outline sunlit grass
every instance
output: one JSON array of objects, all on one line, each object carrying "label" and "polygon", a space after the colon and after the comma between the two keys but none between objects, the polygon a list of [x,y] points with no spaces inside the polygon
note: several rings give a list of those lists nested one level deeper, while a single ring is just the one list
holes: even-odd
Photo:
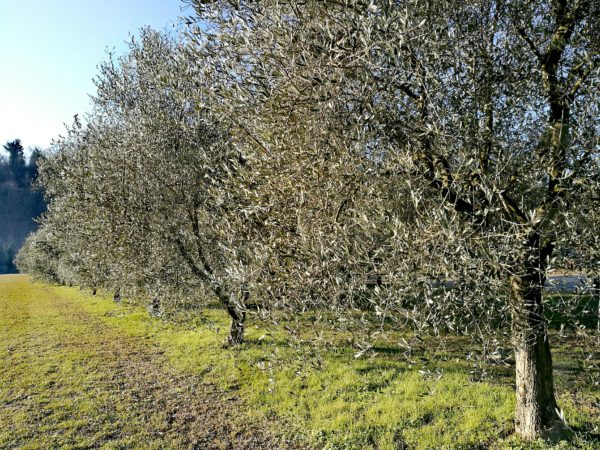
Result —
[{"label": "sunlit grass", "polygon": [[[120,323],[134,333],[149,334],[160,342],[172,362],[184,370],[192,370],[228,389],[237,389],[249,402],[257,407],[257,413],[286,419],[308,433],[315,444],[328,448],[396,448],[406,445],[412,448],[472,448],[476,446],[514,446],[518,439],[503,441],[499,437],[509,436],[513,430],[514,391],[505,378],[500,383],[471,381],[463,360],[437,361],[428,373],[420,373],[418,368],[409,366],[403,358],[381,353],[369,358],[355,359],[353,349],[341,347],[315,350],[308,346],[285,344],[281,330],[250,325],[247,338],[249,342],[238,349],[223,351],[221,347],[228,325],[226,314],[217,310],[202,312],[212,325],[186,331],[134,313],[120,318],[114,312],[107,315],[106,320]],[[589,425],[594,411],[584,412],[572,407],[570,396],[564,396],[561,403],[576,426]],[[88,301],[85,308],[109,308],[122,309],[100,299]]]},{"label": "sunlit grass", "polygon": [[[442,359],[433,359],[425,352],[420,355],[426,363],[412,364],[399,352],[393,351],[397,341],[379,341],[380,346],[391,350],[355,358],[355,350],[344,345],[315,347],[289,338],[282,329],[251,320],[247,332],[247,343],[235,349],[221,349],[229,325],[225,313],[217,309],[202,311],[202,317],[191,317],[188,324],[170,324],[149,316],[143,308],[126,304],[116,305],[109,296],[92,296],[75,288],[59,287],[43,287],[50,299],[36,304],[35,314],[40,315],[40,321],[57,320],[57,327],[68,326],[53,316],[51,296],[65,299],[118,331],[141,340],[158,344],[171,364],[181,371],[195,374],[227,390],[234,391],[245,399],[253,416],[270,419],[274,427],[286,425],[280,432],[306,435],[315,447],[335,449],[460,448],[529,448],[513,434],[514,394],[509,370],[499,370],[496,378],[485,382],[472,382],[463,355],[458,353]],[[101,371],[82,374],[77,368],[88,360],[81,354],[73,354],[59,364],[49,356],[34,369],[36,381],[19,380],[11,389],[20,385],[24,393],[35,387],[40,395],[54,377],[71,380],[65,388],[75,391],[83,384],[92,394],[94,383]],[[592,385],[576,392],[560,391],[560,402],[571,425],[580,430],[596,433],[600,430],[599,395]],[[77,404],[76,411],[54,422],[65,428],[64,433],[76,433],[86,419],[107,413],[97,409],[95,399],[91,393],[86,400]],[[1,311],[0,325],[10,327],[11,340],[32,330],[19,330],[18,323],[1,323],[8,315]],[[594,448],[598,441],[579,433],[576,444],[584,448]],[[3,297],[22,295],[1,290]],[[41,287],[29,288],[39,296]],[[23,420],[12,418],[11,427]],[[60,410],[59,405],[53,405],[52,410]],[[79,327],[69,322],[68,327]],[[38,338],[44,341],[43,332]]]},{"label": "sunlit grass", "polygon": [[[121,337],[117,329],[91,330],[72,315],[73,311],[59,306],[63,292],[54,288],[30,284],[27,278],[20,276],[1,276],[0,281],[0,448],[40,449],[65,448],[93,448],[101,445],[105,448],[162,448],[164,441],[160,436],[148,433],[143,412],[138,410],[116,390],[107,389],[107,381],[115,375],[111,373],[111,361],[94,351],[107,339],[117,339]],[[85,300],[85,294],[73,290],[69,301]]]}]

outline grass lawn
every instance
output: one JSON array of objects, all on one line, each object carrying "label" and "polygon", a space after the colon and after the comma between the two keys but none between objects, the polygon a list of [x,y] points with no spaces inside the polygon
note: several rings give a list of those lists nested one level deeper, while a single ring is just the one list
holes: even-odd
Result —
[{"label": "grass lawn", "polygon": [[[0,448],[188,448],[228,448],[308,447],[335,449],[464,448],[548,448],[542,443],[522,443],[513,433],[514,394],[511,367],[499,366],[482,367],[492,377],[473,382],[472,364],[464,358],[470,344],[458,338],[424,342],[407,356],[398,343],[399,333],[381,334],[374,352],[356,358],[356,349],[346,345],[316,347],[290,338],[283,328],[250,321],[247,342],[239,348],[227,350],[221,348],[228,326],[225,314],[218,309],[205,311],[188,321],[170,325],[148,315],[144,309],[128,304],[117,305],[107,296],[92,296],[78,289],[31,283],[27,276],[0,276]],[[576,434],[575,442],[558,444],[557,448],[600,448],[600,401],[598,340],[572,334],[554,337],[558,400]],[[307,317],[306,327],[315,327]]]}]

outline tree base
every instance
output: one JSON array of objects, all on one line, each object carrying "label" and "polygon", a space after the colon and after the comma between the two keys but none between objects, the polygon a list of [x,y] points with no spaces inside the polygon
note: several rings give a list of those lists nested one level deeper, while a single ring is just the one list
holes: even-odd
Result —
[{"label": "tree base", "polygon": [[549,443],[556,444],[561,441],[567,441],[571,440],[574,436],[574,431],[564,422],[560,420],[555,420],[542,434],[542,438]]},{"label": "tree base", "polygon": [[233,342],[228,338],[222,343],[221,348],[226,350],[227,349],[231,349],[240,346],[243,342],[244,341],[238,342]]}]

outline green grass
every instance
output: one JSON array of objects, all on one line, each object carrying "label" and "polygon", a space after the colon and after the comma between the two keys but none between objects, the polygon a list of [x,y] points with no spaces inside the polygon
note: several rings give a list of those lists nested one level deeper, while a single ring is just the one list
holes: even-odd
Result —
[{"label": "green grass", "polygon": [[[225,350],[221,348],[228,326],[226,315],[218,309],[205,311],[186,322],[171,324],[149,317],[143,309],[132,305],[115,305],[109,297],[95,297],[73,288],[29,284],[24,277],[13,277],[0,285],[0,325],[4,342],[0,348],[1,373],[0,406],[16,396],[30,396],[38,414],[50,414],[41,420],[48,429],[36,428],[22,411],[13,416],[0,410],[0,448],[18,435],[21,442],[37,442],[32,448],[44,448],[48,442],[81,442],[79,448],[102,437],[85,435],[87,421],[97,420],[109,427],[133,417],[130,427],[131,445],[140,440],[135,431],[146,426],[135,420],[136,411],[130,411],[125,400],[105,408],[111,392],[95,389],[99,379],[106,377],[109,366],[103,368],[93,353],[86,354],[86,345],[77,345],[73,352],[52,350],[52,333],[76,334],[78,340],[87,339],[92,347],[96,338],[86,330],[86,325],[63,319],[55,308],[57,300],[100,320],[111,332],[105,332],[105,339],[126,335],[134,340],[158,346],[176,371],[196,376],[242,398],[257,421],[267,420],[278,433],[303,434],[314,447],[331,449],[468,448],[549,448],[543,443],[522,443],[513,433],[514,395],[511,370],[489,367],[495,378],[482,382],[471,382],[470,366],[464,359],[467,343],[456,339],[446,350],[443,358],[432,358],[425,345],[408,358],[397,348],[397,332],[382,336],[377,343],[378,352],[355,359],[355,349],[344,345],[316,347],[290,338],[282,328],[250,322],[246,343],[235,349]],[[598,374],[592,365],[598,362],[598,350],[587,363],[591,368],[580,368],[581,360],[591,352],[578,338],[558,339],[555,362],[561,369],[556,371],[559,400],[568,421],[577,431],[575,441],[556,446],[560,448],[596,448],[600,443],[600,395],[593,383]],[[7,350],[12,343],[27,340],[26,352],[40,350],[35,367],[18,368],[19,355]],[[57,433],[64,437],[63,441],[48,437]],[[56,395],[57,382],[62,394]]]},{"label": "green grass", "polygon": [[[141,444],[140,430],[144,429],[139,418],[126,402],[109,392],[98,388],[102,380],[110,376],[102,367],[102,362],[90,352],[96,342],[97,337],[110,339],[111,335],[93,336],[84,323],[74,322],[72,316],[62,314],[55,301],[57,293],[51,288],[43,288],[24,283],[21,277],[0,277],[0,328],[1,332],[0,359],[0,448],[46,449],[53,448],[89,448],[102,441],[113,432],[116,427],[126,428],[125,434],[138,435],[137,443]],[[115,448],[127,448],[136,442],[124,438],[113,442]],[[157,441],[150,436],[144,436],[148,448],[158,448]]]}]

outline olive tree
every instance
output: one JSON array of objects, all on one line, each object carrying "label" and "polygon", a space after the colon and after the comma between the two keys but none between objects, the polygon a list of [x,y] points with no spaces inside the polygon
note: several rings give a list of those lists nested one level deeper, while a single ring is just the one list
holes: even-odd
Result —
[{"label": "olive tree", "polygon": [[196,82],[189,75],[189,62],[178,40],[147,29],[142,31],[140,41],[133,40],[127,54],[119,58],[111,58],[100,66],[93,112],[87,117],[85,126],[77,123],[67,135],[57,141],[54,153],[42,167],[40,179],[52,201],[44,224],[61,234],[63,253],[71,258],[70,269],[76,283],[113,289],[120,294],[121,290],[145,297],[157,308],[160,297],[176,301],[187,296],[198,300],[198,292],[203,291],[207,300],[215,296],[233,319],[228,343],[239,344],[243,336],[248,291],[247,284],[252,227],[241,212],[244,207],[236,193],[243,185],[244,162],[228,144],[227,132],[211,115],[205,100],[196,95]]},{"label": "olive tree", "polygon": [[17,254],[15,258],[15,262],[18,269],[21,273],[27,273],[39,280],[52,283],[60,283],[60,278],[58,272],[58,264],[60,257],[60,252],[57,246],[56,237],[52,235],[52,231],[42,227],[35,232],[30,234]]},{"label": "olive tree", "polygon": [[[399,195],[408,195],[416,212],[414,221],[401,221],[396,213],[364,217],[365,228],[380,229],[385,218],[393,223],[379,259],[426,274],[443,273],[450,284],[461,279],[470,302],[501,304],[510,311],[516,370],[516,427],[523,438],[558,437],[566,429],[554,395],[551,353],[544,310],[543,288],[558,245],[574,230],[569,216],[577,215],[597,173],[598,133],[600,3],[594,0],[497,1],[388,1],[300,2],[293,1],[223,2],[192,1],[200,24],[189,31],[196,44],[194,54],[209,68],[197,75],[214,79],[217,109],[237,119],[235,137],[253,165],[265,161],[296,165],[281,177],[267,169],[271,182],[263,176],[264,200],[272,216],[280,204],[283,216],[296,218],[296,224],[280,228],[290,231],[282,240],[293,249],[292,261],[298,261],[298,253],[308,253],[308,278],[321,261],[306,243],[311,232],[322,232],[328,209],[343,212],[349,201],[366,204],[343,178],[345,168],[365,179],[350,161],[362,160],[379,168],[376,177],[395,174]],[[312,165],[321,186],[329,179],[329,190],[316,191],[321,213],[309,231],[299,232],[300,219],[310,216],[303,183],[287,184],[290,171],[298,175]],[[320,240],[323,259],[355,261],[370,253],[359,245],[358,255]],[[441,305],[451,299],[426,281],[420,283],[423,305]],[[361,238],[343,229],[345,243]]]}]

